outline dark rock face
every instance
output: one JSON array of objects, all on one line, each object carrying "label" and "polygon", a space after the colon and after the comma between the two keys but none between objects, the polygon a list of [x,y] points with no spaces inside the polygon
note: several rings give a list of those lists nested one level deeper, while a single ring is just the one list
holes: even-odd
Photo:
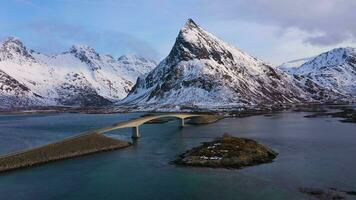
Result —
[{"label": "dark rock face", "polygon": [[[340,93],[329,88],[326,88],[317,83],[310,78],[300,77],[301,76],[294,75],[297,81],[297,83],[300,87],[301,88],[310,94],[313,98],[313,99],[318,100],[325,102],[331,102],[335,100],[336,99],[340,99],[347,98],[347,95],[343,94]],[[298,81],[300,81],[303,80],[304,82],[304,84],[298,83]]]},{"label": "dark rock face", "polygon": [[99,95],[93,88],[83,75],[77,74],[68,74],[67,77],[67,82],[64,83],[57,88],[58,95],[61,97],[56,100],[61,104],[64,105],[89,106],[101,106],[108,105],[112,104],[112,102]]},{"label": "dark rock face", "polygon": [[179,156],[180,157],[176,160],[172,162],[179,165],[191,166],[204,167],[210,167],[217,168],[215,167],[226,168],[243,168],[243,167],[256,165],[264,163],[272,162],[275,157],[278,156],[276,152],[254,141],[255,140],[233,137],[225,134],[222,138],[219,138],[212,142],[207,142],[198,147],[196,147]]},{"label": "dark rock face", "polygon": [[70,53],[72,53],[72,54],[83,62],[88,64],[88,65],[92,67],[93,71],[100,69],[100,65],[99,67],[94,61],[95,60],[100,60],[100,56],[93,48],[86,46],[74,46],[70,49]]},{"label": "dark rock face", "polygon": [[73,94],[66,93],[62,94],[60,90],[57,92],[62,96],[56,100],[61,104],[64,105],[73,106],[71,105],[87,107],[88,106],[103,106],[112,104],[112,102],[99,95],[91,88],[85,87],[87,86],[79,87],[75,87],[71,85],[66,84],[62,85],[62,89],[69,90],[73,92]]},{"label": "dark rock face", "polygon": [[197,31],[198,37],[198,42],[194,43],[187,41],[184,34],[190,31],[199,30],[200,28],[192,19],[188,19],[185,28],[180,31],[177,38],[175,43],[168,57],[168,62],[173,62],[178,60],[181,61],[187,61],[193,59],[212,59],[221,64],[224,64],[223,60],[229,59],[233,60],[232,53],[225,49],[220,47],[218,43],[210,38],[210,36],[205,33],[201,31]]},{"label": "dark rock face", "polygon": [[3,106],[10,107],[16,106],[18,107],[22,107],[30,105],[39,105],[42,99],[42,97],[34,93],[32,93],[30,89],[24,85],[20,83],[15,79],[10,76],[4,72],[0,70],[0,101]]},{"label": "dark rock face", "polygon": [[31,60],[35,60],[23,44],[19,39],[13,37],[9,37],[3,44],[0,48],[0,60],[13,59],[18,58],[18,57],[27,59]]},{"label": "dark rock face", "polygon": [[0,70],[0,80],[1,84],[0,86],[0,90],[8,92],[11,91],[20,91],[29,92],[30,90],[29,88],[24,85],[20,83],[16,80],[11,77],[4,72]]}]

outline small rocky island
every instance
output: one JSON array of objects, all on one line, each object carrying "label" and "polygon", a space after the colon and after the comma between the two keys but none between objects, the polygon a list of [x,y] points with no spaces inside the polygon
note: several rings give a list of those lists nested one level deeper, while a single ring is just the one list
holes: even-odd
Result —
[{"label": "small rocky island", "polygon": [[190,150],[179,156],[179,158],[171,162],[178,165],[191,166],[201,167],[224,168],[234,168],[238,169],[243,167],[256,165],[264,163],[272,162],[274,158],[278,155],[275,151],[255,141],[250,139],[234,137],[227,134],[224,134],[223,136],[211,142],[206,142],[201,145]]}]

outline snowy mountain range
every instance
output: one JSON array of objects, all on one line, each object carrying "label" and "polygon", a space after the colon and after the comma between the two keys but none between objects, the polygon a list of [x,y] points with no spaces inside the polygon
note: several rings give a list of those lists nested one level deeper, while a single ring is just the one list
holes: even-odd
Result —
[{"label": "snowy mountain range", "polygon": [[[296,80],[303,84],[311,84],[317,87],[321,87],[334,93],[334,94],[338,94],[350,99],[356,98],[356,48],[337,48],[330,51],[321,54],[297,66],[290,68],[286,68],[285,65],[279,67],[284,70],[289,74],[294,76]],[[312,85],[307,87],[312,88]]]},{"label": "snowy mountain range", "polygon": [[173,47],[169,54],[156,68],[146,75],[140,77],[128,96],[123,101],[124,104],[132,105],[158,107],[173,107],[178,106],[203,107],[245,106],[263,104],[290,103],[294,103],[312,100],[306,91],[299,87],[291,76],[265,62],[250,55],[228,44],[202,28],[196,24],[193,20],[189,19],[185,25],[180,31]]},{"label": "snowy mountain range", "polygon": [[209,108],[251,107],[261,105],[274,105],[315,102],[356,101],[356,48],[338,48],[310,58],[300,59],[284,63],[280,67],[275,67],[236,48],[198,26],[193,20],[189,19],[179,33],[169,55],[157,65],[154,61],[142,57],[125,55],[115,59],[111,56],[97,53],[93,48],[83,45],[74,45],[68,51],[54,55],[48,55],[27,49],[19,39],[10,37],[0,45],[0,108],[43,106],[99,106],[114,104],[148,110],[159,109],[168,110],[186,108]]},{"label": "snowy mountain range", "polygon": [[0,107],[48,106],[53,105],[88,106],[106,105],[119,100],[125,97],[135,83],[138,76],[145,74],[152,70],[156,65],[155,61],[136,56],[122,56],[116,59],[109,55],[102,55],[98,53],[92,48],[82,45],[74,45],[66,52],[55,55],[48,55],[27,49],[19,39],[10,37],[0,45]]}]

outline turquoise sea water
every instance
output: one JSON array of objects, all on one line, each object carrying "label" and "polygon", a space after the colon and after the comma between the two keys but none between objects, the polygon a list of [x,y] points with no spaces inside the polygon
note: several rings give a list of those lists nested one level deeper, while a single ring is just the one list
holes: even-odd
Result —
[{"label": "turquoise sea water", "polygon": [[[308,113],[291,113],[287,112],[270,116],[256,116],[244,118],[228,118],[213,124],[197,126],[188,126],[182,129],[178,128],[178,120],[162,124],[143,125],[140,130],[142,137],[131,147],[121,150],[76,158],[3,174],[0,175],[0,199],[42,199],[142,199],[147,200],[152,199],[183,199],[307,199],[308,197],[298,192],[298,187],[334,187],[345,190],[356,190],[356,160],[354,156],[356,152],[356,124],[340,123],[336,118],[303,118]],[[119,121],[130,119],[139,116],[139,114],[37,114],[33,115],[24,115],[0,116],[0,154],[3,154],[55,141],[84,131],[109,125]],[[168,163],[176,156],[204,141],[210,141],[226,132],[236,136],[254,139],[273,148],[280,153],[275,162],[238,170],[178,167]],[[130,141],[131,129],[112,131],[109,135]]]}]

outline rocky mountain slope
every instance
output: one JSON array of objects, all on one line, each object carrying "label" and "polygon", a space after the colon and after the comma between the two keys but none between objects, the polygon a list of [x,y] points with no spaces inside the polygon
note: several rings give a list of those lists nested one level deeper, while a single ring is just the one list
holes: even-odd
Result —
[{"label": "rocky mountain slope", "polygon": [[79,45],[74,45],[69,51],[55,55],[47,55],[27,49],[19,39],[10,37],[0,47],[0,89],[1,107],[17,106],[32,106],[65,105],[78,106],[105,105],[119,100],[125,97],[136,81],[137,77],[148,72],[156,66],[156,62],[136,56],[123,56],[115,60],[112,56],[99,54],[94,49],[87,46]]},{"label": "rocky mountain slope", "polygon": [[193,107],[207,108],[230,106],[247,106],[261,104],[267,104],[292,103],[310,100],[306,92],[296,86],[292,78],[280,70],[228,44],[202,28],[196,24],[193,20],[189,19],[186,24],[180,31],[173,47],[168,56],[152,71],[146,75],[139,78],[136,84],[127,97],[121,102],[124,104],[155,108],[160,107],[188,106]]},{"label": "rocky mountain slope", "polygon": [[298,66],[288,69],[281,67],[283,69],[288,73],[294,76],[299,83],[306,86],[310,89],[314,87],[324,88],[325,92],[323,93],[328,93],[330,97],[334,97],[334,99],[340,98],[342,96],[347,99],[352,99],[356,98],[356,48],[338,48],[321,54]]}]

